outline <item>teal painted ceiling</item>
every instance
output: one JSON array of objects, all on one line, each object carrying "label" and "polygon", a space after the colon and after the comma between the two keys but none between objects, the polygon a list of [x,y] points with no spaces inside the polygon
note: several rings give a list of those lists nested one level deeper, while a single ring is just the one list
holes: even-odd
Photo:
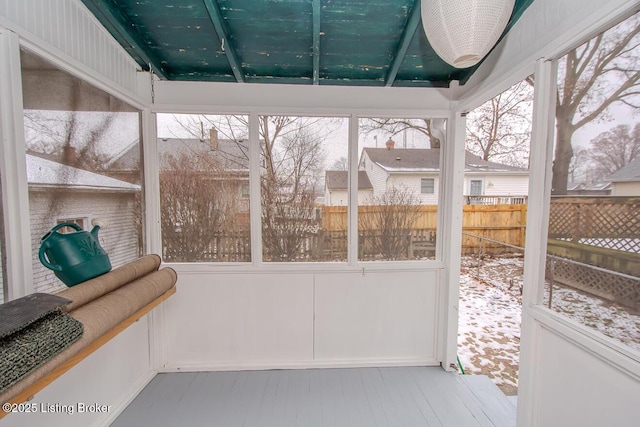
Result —
[{"label": "teal painted ceiling", "polygon": [[[447,87],[452,79],[464,84],[477,68],[457,69],[442,61],[431,47],[424,33],[420,16],[420,0],[82,0],[88,8],[143,69],[152,70],[162,79],[184,81],[243,82],[367,86],[382,86]],[[514,24],[533,0],[517,0],[507,30]]]}]

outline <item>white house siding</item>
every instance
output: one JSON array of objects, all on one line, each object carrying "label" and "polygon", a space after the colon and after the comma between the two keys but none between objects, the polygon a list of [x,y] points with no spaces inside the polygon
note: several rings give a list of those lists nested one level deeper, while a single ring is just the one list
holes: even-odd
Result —
[{"label": "white house siding", "polygon": [[498,175],[484,174],[465,174],[464,183],[464,195],[470,195],[470,182],[473,180],[483,180],[483,195],[492,196],[526,196],[528,193],[528,186],[529,182],[528,175],[508,175],[502,174]]},{"label": "white house siding", "polygon": [[56,194],[54,205],[50,192],[36,191],[31,190],[29,200],[33,262],[34,292],[53,292],[65,288],[64,284],[48,269],[43,266],[38,257],[41,237],[54,226],[58,218],[75,218],[88,217],[89,228],[92,219],[99,218],[104,220],[108,223],[107,227],[99,231],[98,236],[101,244],[109,256],[113,268],[135,259],[139,256],[138,243],[135,194],[134,192],[66,191]]},{"label": "white house siding", "polygon": [[614,182],[612,186],[612,196],[640,196],[640,182],[636,181],[632,182]]},{"label": "white house siding", "polygon": [[377,164],[370,159],[366,151],[364,151],[363,154],[364,168],[362,165],[362,160],[360,166],[360,170],[366,170],[368,176],[373,188],[373,196],[377,197],[386,191],[387,185],[387,181],[388,173],[382,168]]},{"label": "white house siding", "polygon": [[[437,174],[412,174],[410,175],[391,175],[388,180],[387,184],[387,188],[391,188],[395,186],[397,188],[406,188],[415,195],[420,204],[425,205],[438,205],[438,195],[439,179]],[[434,194],[421,194],[421,178],[434,178]]]},{"label": "white house siding", "polygon": [[[327,206],[346,206],[348,201],[348,194],[347,190],[331,190],[326,192],[325,198]],[[373,190],[369,189],[365,190],[358,190],[358,205],[366,205],[371,203],[372,198],[373,194]]]}]

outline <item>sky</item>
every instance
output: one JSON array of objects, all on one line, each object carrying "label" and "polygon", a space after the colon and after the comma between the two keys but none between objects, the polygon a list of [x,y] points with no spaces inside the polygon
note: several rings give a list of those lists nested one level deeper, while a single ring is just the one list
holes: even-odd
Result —
[{"label": "sky", "polygon": [[[72,145],[79,149],[88,141],[92,139],[91,132],[96,130],[103,124],[106,117],[112,115],[111,123],[96,141],[96,148],[106,154],[115,155],[128,147],[139,139],[139,114],[134,112],[107,113],[103,112],[76,112],[72,114],[76,120],[77,126]],[[68,131],[68,125],[71,115],[68,111],[27,110],[25,114],[25,138],[28,148],[32,147],[38,151],[42,148],[52,150],[59,146],[61,141],[66,141]]]},{"label": "sky", "polygon": [[[348,118],[327,118],[326,121],[320,121],[315,126],[324,139],[325,155],[325,168],[330,168],[341,158],[348,156],[348,144],[349,124]],[[176,122],[176,115],[170,114],[158,114],[158,138],[189,138],[194,137]],[[423,134],[409,131],[393,137],[397,148],[429,148],[429,142]],[[378,131],[380,132],[361,133],[359,139],[359,151],[364,147],[378,147],[383,148],[390,137],[388,132]]]},{"label": "sky", "polygon": [[609,130],[621,124],[628,124],[632,129],[635,124],[640,122],[640,111],[626,105],[618,103],[612,106],[607,110],[608,114],[608,119],[604,119],[599,121],[595,121],[586,125],[575,133],[572,141],[575,149],[575,147],[589,148],[591,140],[600,134]]}]

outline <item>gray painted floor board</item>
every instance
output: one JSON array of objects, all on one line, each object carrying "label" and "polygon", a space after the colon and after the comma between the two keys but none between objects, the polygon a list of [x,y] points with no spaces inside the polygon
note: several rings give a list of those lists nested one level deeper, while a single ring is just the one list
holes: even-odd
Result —
[{"label": "gray painted floor board", "polygon": [[460,426],[515,426],[515,406],[488,378],[467,376],[446,372],[438,367],[398,367],[394,368],[365,368],[175,373],[158,374],[113,423],[113,427],[177,426],[188,427],[210,426],[231,427],[326,427],[357,426],[367,427]]}]

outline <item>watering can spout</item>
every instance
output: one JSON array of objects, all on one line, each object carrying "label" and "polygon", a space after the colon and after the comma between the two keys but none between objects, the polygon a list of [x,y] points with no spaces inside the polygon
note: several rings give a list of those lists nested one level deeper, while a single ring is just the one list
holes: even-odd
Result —
[{"label": "watering can spout", "polygon": [[96,239],[98,239],[98,233],[101,228],[106,228],[107,226],[107,222],[101,219],[94,219],[90,222],[93,226],[92,231],[91,229],[90,234]]},{"label": "watering can spout", "polygon": [[98,225],[94,225],[94,226],[90,232],[94,239],[98,239],[98,233],[101,227]]}]

